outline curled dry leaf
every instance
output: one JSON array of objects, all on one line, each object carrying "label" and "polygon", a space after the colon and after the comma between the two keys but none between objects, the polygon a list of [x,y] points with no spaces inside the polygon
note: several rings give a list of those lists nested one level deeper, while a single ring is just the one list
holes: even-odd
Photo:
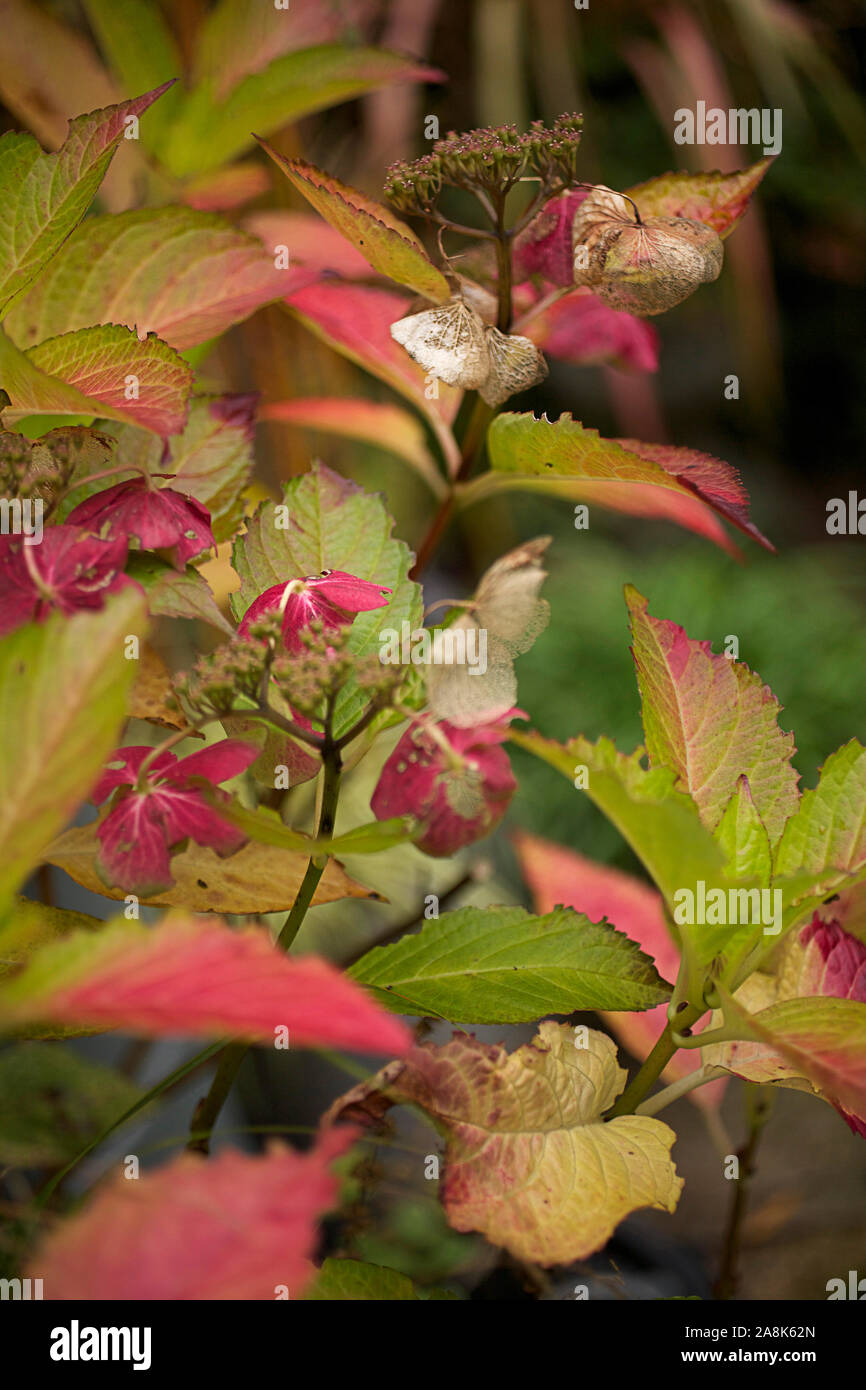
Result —
[{"label": "curled dry leaf", "polygon": [[627,1072],[617,1064],[615,1043],[604,1034],[589,1029],[585,1047],[577,1047],[571,1026],[542,1022],[535,1040],[511,1054],[458,1033],[445,1046],[416,1045],[403,1063],[393,1063],[331,1107],[328,1120],[350,1118],[368,1123],[380,1121],[388,1102],[406,1102],[423,1107],[446,1136],[446,1166],[439,1193],[451,1225],[459,1231],[479,1231],[518,1258],[548,1266],[585,1258],[603,1246],[623,1217],[645,1206],[674,1211],[683,1185],[669,1156],[675,1134],[664,1122],[638,1115],[601,1121],[623,1087]]},{"label": "curled dry leaf", "polygon": [[615,309],[648,316],[664,312],[689,296],[700,284],[716,280],[722,268],[723,246],[716,232],[705,224],[682,217],[658,216],[641,219],[628,199],[604,186],[598,186],[581,204],[573,220],[573,239],[575,284],[588,286],[605,303]]}]

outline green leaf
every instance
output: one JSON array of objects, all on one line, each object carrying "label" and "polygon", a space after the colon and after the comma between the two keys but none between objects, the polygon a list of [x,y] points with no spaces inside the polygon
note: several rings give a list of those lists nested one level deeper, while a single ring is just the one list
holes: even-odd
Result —
[{"label": "green leaf", "polygon": [[744,774],[739,779],[715,832],[716,839],[727,856],[726,871],[729,877],[744,880],[755,880],[761,888],[769,886],[772,868],[772,852],[767,831],[753,800],[748,779]]},{"label": "green leaf", "polygon": [[[662,517],[702,534],[737,554],[715,517],[720,516],[766,548],[774,549],[749,519],[747,495],[735,470],[728,464],[691,449],[604,438],[566,413],[554,421],[524,413],[506,412],[496,418],[488,431],[487,444],[492,473],[503,475],[511,486],[538,490],[542,483],[590,503],[637,514]],[[498,479],[481,477],[463,491],[463,503],[476,500],[497,486]]]},{"label": "green leaf", "polygon": [[191,565],[181,572],[152,554],[134,552],[127,563],[127,573],[144,588],[150,613],[154,615],[199,620],[229,636],[234,635],[234,629],[221,612],[212,591],[203,576]]},{"label": "green leaf", "polygon": [[24,350],[42,341],[98,324],[123,324],[141,337],[151,332],[180,352],[213,339],[266,303],[285,294],[287,271],[279,270],[259,239],[237,228],[220,216],[186,207],[145,209],[88,218],[71,236],[61,256],[54,259],[27,292],[17,298],[7,318],[6,332]]},{"label": "green leaf", "polygon": [[[379,497],[364,493],[358,486],[316,463],[311,472],[286,484],[284,498],[289,510],[289,528],[278,527],[275,503],[263,503],[248,520],[246,532],[234,543],[233,564],[242,581],[240,589],[231,596],[232,609],[238,621],[255,598],[272,586],[328,568],[339,569],[394,590],[388,606],[355,616],[349,639],[349,650],[360,656],[380,650],[379,634],[383,628],[399,628],[403,620],[413,628],[422,624],[421,588],[407,578],[413,557],[404,543],[392,538],[393,522]],[[349,729],[366,707],[367,699],[353,679],[342,689],[336,703],[335,732],[338,736]]]},{"label": "green leaf", "polygon": [[202,174],[237,156],[251,145],[256,131],[265,136],[305,116],[397,82],[438,80],[442,74],[400,54],[364,47],[352,47],[334,42],[282,55],[262,70],[249,74],[226,97],[215,101],[216,78],[203,80],[192,92],[161,153],[164,164],[178,177]]},{"label": "green leaf", "polygon": [[193,372],[176,351],[151,334],[142,342],[133,331],[119,325],[104,325],[79,330],[45,341],[24,354],[0,330],[0,380],[12,404],[2,411],[4,425],[31,415],[100,417],[133,423],[163,436],[177,433],[183,428]]},{"label": "green leaf", "polygon": [[328,1258],[324,1262],[314,1282],[302,1296],[304,1301],[397,1301],[451,1300],[457,1297],[448,1291],[435,1289],[419,1291],[411,1279],[394,1269],[355,1260]]},{"label": "green leaf", "polygon": [[439,302],[448,301],[451,292],[447,280],[431,261],[415,233],[386,207],[371,200],[357,190],[301,159],[290,159],[280,155],[261,139],[262,147],[293,185],[327,221],[356,248],[376,271],[400,284],[408,286],[427,299]]},{"label": "green leaf", "polygon": [[[82,0],[88,21],[109,64],[120,80],[121,90],[145,90],[181,76],[184,64],[173,36],[158,6],[150,0]],[[183,90],[179,83],[167,92],[141,130],[141,143],[158,158],[163,143],[183,104]]]},{"label": "green leaf", "polygon": [[125,638],[130,634],[143,635],[145,616],[140,594],[129,589],[110,598],[102,612],[52,616],[45,624],[24,626],[0,641],[0,912],[37,862],[42,852],[87,795],[104,762],[116,745],[137,663],[125,659]]},{"label": "green leaf", "polygon": [[351,968],[348,974],[371,990],[379,1003],[398,1013],[441,1015],[451,1021],[476,1024],[529,1022],[550,1013],[567,1015],[577,1010],[645,1010],[667,1001],[671,994],[647,954],[604,919],[595,925],[586,916],[564,907],[543,916],[532,916],[519,907],[465,908],[430,920],[419,933],[387,946],[374,948]]},{"label": "green leaf", "polygon": [[140,116],[167,88],[161,87],[133,100],[77,117],[70,123],[66,141],[58,152],[46,154],[32,135],[8,133],[0,139],[0,204],[4,208],[0,231],[0,312],[50,261],[84,215],[127,128],[125,118]]},{"label": "green leaf", "polygon": [[88,1140],[100,1132],[113,1118],[138,1100],[142,1093],[135,1084],[110,1069],[90,1061],[66,1049],[45,1043],[23,1042],[0,1052],[0,1163],[12,1167],[55,1166],[71,1160]]},{"label": "green leaf", "polygon": [[409,817],[399,817],[388,820],[371,822],[329,839],[319,839],[284,825],[276,813],[265,810],[250,810],[235,802],[228,806],[221,804],[219,808],[221,816],[239,828],[252,840],[290,850],[303,852],[309,855],[324,852],[334,855],[366,853],[376,853],[411,841],[414,824]]},{"label": "green leaf", "polygon": [[829,891],[855,875],[866,866],[866,750],[855,738],[829,756],[821,771],[817,787],[804,791],[798,810],[787,823],[777,850],[774,869],[776,876],[795,878],[816,893]]},{"label": "green leaf", "polygon": [[628,189],[627,194],[636,201],[643,216],[678,216],[700,221],[712,227],[724,239],[739,222],[748,208],[751,197],[773,162],[773,157],[764,157],[746,169],[733,172],[667,173]]},{"label": "green leaf", "polygon": [[35,949],[75,931],[87,930],[98,931],[105,925],[103,920],[76,911],[55,907],[16,895],[8,913],[0,925],[0,978],[10,973],[29,959]]},{"label": "green leaf", "polygon": [[676,771],[680,788],[690,794],[709,830],[716,828],[742,774],[748,778],[749,793],[772,844],[777,844],[785,823],[799,805],[798,776],[790,761],[794,748],[793,734],[781,731],[777,720],[782,708],[761,678],[742,663],[713,653],[709,642],[691,640],[679,625],[652,617],[647,610],[647,600],[630,585],[626,587],[647,751],[652,765],[661,764]]},{"label": "green leaf", "polygon": [[701,880],[713,886],[720,882],[725,860],[724,852],[701,822],[696,806],[688,795],[676,789],[673,771],[662,767],[644,768],[642,748],[627,756],[618,752],[611,740],[602,737],[595,745],[580,736],[563,745],[533,732],[524,733],[512,729],[510,740],[549,763],[572,781],[582,767],[587,773],[586,793],[617,828],[642,862],[671,907],[675,891]]}]

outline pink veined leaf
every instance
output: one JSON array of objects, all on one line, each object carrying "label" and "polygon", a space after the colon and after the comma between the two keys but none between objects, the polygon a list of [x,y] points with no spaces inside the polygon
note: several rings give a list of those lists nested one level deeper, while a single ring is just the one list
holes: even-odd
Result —
[{"label": "pink veined leaf", "polygon": [[219,216],[185,207],[161,207],[87,218],[66,243],[62,253],[14,305],[6,321],[6,331],[21,349],[96,324],[124,324],[142,338],[149,332],[181,352],[219,335],[264,304],[281,298],[289,287],[288,273],[258,239]]},{"label": "pink veined leaf", "polygon": [[142,116],[149,106],[173,84],[169,82],[137,98],[79,116],[71,121],[61,150],[46,154],[31,135],[6,133],[0,140],[0,195],[4,208],[3,228],[0,232],[0,310],[6,306],[52,260],[53,256],[86,213],[117,148],[127,132],[127,118]]},{"label": "pink veined leaf", "polygon": [[87,609],[102,609],[107,596],[134,583],[123,572],[127,556],[127,541],[121,536],[105,540],[91,536],[76,526],[63,525],[47,528],[39,545],[28,547],[22,537],[0,536],[0,636],[32,620],[43,621],[53,610],[68,614]]},{"label": "pink veined leaf", "polygon": [[270,587],[251,604],[242,618],[238,631],[241,637],[249,636],[250,625],[274,610],[283,613],[282,632],[287,650],[297,652],[303,651],[302,633],[314,620],[322,622],[326,631],[335,631],[351,623],[355,614],[387,607],[393,590],[340,570],[325,570],[319,575],[306,576]]},{"label": "pink veined leaf", "polygon": [[0,1002],[9,1019],[85,1025],[100,1030],[119,1029],[151,1037],[174,1036],[232,1037],[273,1044],[278,1029],[288,1029],[291,1046],[347,1048],[364,1052],[403,1055],[412,1043],[408,1029],[329,963],[317,957],[290,958],[275,945],[265,927],[229,928],[223,922],[171,912],[155,929],[120,920],[99,933],[79,932],[42,951],[4,989]]},{"label": "pink veined leaf", "polygon": [[625,592],[630,614],[646,744],[650,762],[675,770],[681,789],[690,793],[708,829],[715,830],[742,774],[746,776],[752,801],[766,828],[772,847],[778,842],[786,822],[798,809],[798,774],[789,761],[794,751],[793,736],[777,725],[781,707],[768,687],[744,664],[712,652],[710,642],[692,640],[678,624],[649,615],[646,600],[629,585]]},{"label": "pink veined leaf", "polygon": [[49,339],[24,353],[0,330],[0,373],[11,404],[2,412],[4,423],[15,422],[30,414],[92,415],[137,425],[164,437],[181,432],[184,426],[193,379],[192,369],[174,349],[151,334],[143,340],[123,325],[110,324],[84,328]]},{"label": "pink veined leaf", "polygon": [[194,498],[172,488],[151,486],[149,479],[140,478],[117,484],[94,494],[75,507],[67,519],[70,524],[113,537],[135,536],[144,550],[165,550],[175,568],[182,571],[189,560],[214,546],[209,509]]},{"label": "pink veined leaf", "polygon": [[330,1130],[304,1155],[275,1142],[265,1155],[249,1155],[228,1149],[209,1161],[188,1153],[130,1183],[121,1175],[99,1190],[82,1210],[55,1228],[33,1257],[33,1268],[43,1285],[45,1299],[62,1301],[241,1300],[272,1301],[281,1289],[294,1299],[318,1272],[311,1262],[318,1242],[318,1218],[337,1204],[340,1184],[329,1168],[353,1141],[356,1131],[348,1127]]},{"label": "pink veined leaf", "polygon": [[[653,888],[619,869],[597,863],[571,850],[526,832],[518,832],[513,838],[521,868],[539,913],[547,913],[558,905],[574,907],[594,922],[606,918],[653,958],[657,970],[664,979],[676,980],[681,955],[665,924],[662,896]],[[623,1045],[642,1063],[668,1023],[666,1003],[640,1013],[608,1011],[602,1015]],[[662,1073],[666,1081],[672,1082],[693,1073],[702,1064],[696,1052],[680,1050]],[[715,1106],[721,1102],[725,1081],[708,1083],[688,1095],[698,1106]]]},{"label": "pink veined leaf", "polygon": [[645,320],[623,311],[610,308],[588,290],[578,288],[549,307],[527,325],[525,331],[538,348],[553,357],[578,365],[602,363],[648,372],[657,371],[659,359],[659,339],[655,328]]}]

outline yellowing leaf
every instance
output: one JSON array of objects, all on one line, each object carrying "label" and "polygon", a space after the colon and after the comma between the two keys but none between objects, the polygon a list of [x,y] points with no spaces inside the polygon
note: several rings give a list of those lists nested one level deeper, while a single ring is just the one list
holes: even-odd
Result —
[{"label": "yellowing leaf", "polygon": [[446,1168],[439,1192],[450,1222],[458,1231],[479,1231],[518,1258],[550,1266],[584,1258],[603,1246],[624,1216],[645,1206],[673,1212],[683,1185],[669,1156],[675,1136],[666,1124],[646,1117],[626,1116],[604,1123],[601,1118],[623,1088],[627,1072],[617,1064],[615,1043],[604,1034],[590,1030],[585,1048],[576,1046],[573,1028],[545,1021],[533,1042],[510,1054],[460,1034],[442,1047],[414,1047],[404,1064],[391,1064],[384,1079],[390,1099],[415,1103],[428,1112],[446,1136]]},{"label": "yellowing leaf", "polygon": [[303,160],[282,157],[264,141],[259,141],[263,148],[294,186],[329,223],[354,245],[376,271],[430,299],[441,302],[449,299],[450,291],[445,277],[430,260],[415,233],[388,209]]},{"label": "yellowing leaf", "polygon": [[712,172],[690,173],[682,172],[660,175],[626,191],[637,203],[642,216],[674,216],[694,219],[712,227],[722,239],[731,232],[747,210],[752,195],[773,162],[771,157],[765,157],[746,169],[730,173]]},{"label": "yellowing leaf", "polygon": [[[252,913],[261,914],[288,910],[292,905],[306,868],[309,855],[251,841],[230,857],[221,860],[214,850],[191,843],[188,849],[172,857],[171,868],[176,885],[153,898],[141,898],[145,905],[185,907],[194,912]],[[124,890],[104,885],[94,866],[99,849],[95,821],[84,827],[73,827],[55,840],[45,852],[45,861],[56,865],[83,887],[118,901],[125,897]],[[349,897],[375,897],[379,896],[351,879],[334,859],[329,860],[315,895],[314,904]]]}]

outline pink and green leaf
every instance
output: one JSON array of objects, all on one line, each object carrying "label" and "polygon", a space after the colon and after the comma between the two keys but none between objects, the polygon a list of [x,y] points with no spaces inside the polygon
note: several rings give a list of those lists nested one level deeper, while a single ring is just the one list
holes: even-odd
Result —
[{"label": "pink and green leaf", "polygon": [[683,171],[658,176],[626,190],[629,197],[634,198],[643,216],[678,216],[705,223],[713,228],[723,240],[733,230],[748,210],[752,196],[773,162],[773,157],[764,157],[748,168],[731,173],[713,172],[688,173]]},{"label": "pink and green leaf", "polygon": [[66,141],[57,153],[45,153],[31,135],[9,133],[0,138],[0,203],[4,209],[0,232],[0,312],[49,262],[83,217],[96,193],[116,149],[127,129],[127,117],[139,118],[171,83],[133,100],[77,117],[70,123]]},{"label": "pink and green leaf", "polygon": [[451,293],[444,275],[430,260],[422,244],[411,228],[385,207],[301,159],[290,159],[280,155],[264,141],[259,141],[263,149],[285,174],[295,189],[304,196],[323,218],[357,249],[375,271],[436,302],[446,302]]},{"label": "pink and green leaf", "polygon": [[317,1274],[312,1261],[319,1240],[318,1219],[338,1203],[339,1183],[329,1168],[355,1138],[352,1129],[332,1130],[303,1155],[275,1143],[266,1155],[247,1155],[227,1148],[209,1162],[188,1153],[130,1183],[122,1175],[101,1189],[82,1210],[53,1229],[33,1256],[34,1272],[43,1281],[46,1299],[112,1301],[274,1300],[281,1289],[289,1299],[297,1297]]},{"label": "pink and green leaf", "polygon": [[709,830],[717,827],[742,775],[746,775],[753,804],[773,844],[779,841],[784,825],[799,807],[798,776],[790,761],[794,750],[793,735],[778,728],[781,706],[761,679],[744,664],[712,653],[709,642],[691,640],[679,625],[649,615],[646,600],[628,585],[626,595],[630,616],[647,751],[652,764],[674,769],[680,789],[690,794]]}]

